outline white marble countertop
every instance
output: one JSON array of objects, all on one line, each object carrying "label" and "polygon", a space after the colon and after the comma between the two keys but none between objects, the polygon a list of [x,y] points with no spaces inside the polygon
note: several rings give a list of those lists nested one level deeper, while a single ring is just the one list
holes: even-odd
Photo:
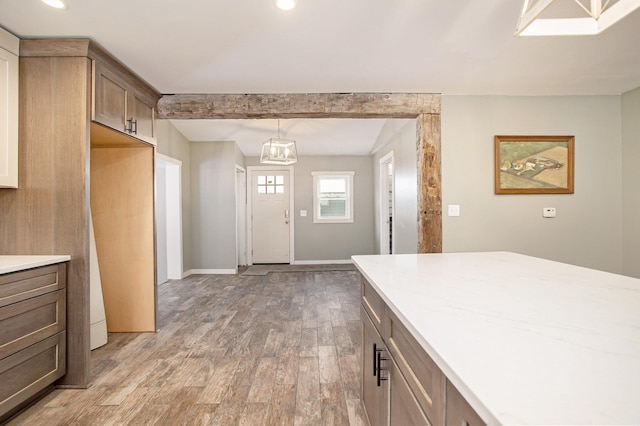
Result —
[{"label": "white marble countertop", "polygon": [[627,277],[512,253],[478,253],[374,256],[353,256],[354,263],[479,415],[490,424],[640,424],[640,279]]},{"label": "white marble countertop", "polygon": [[70,260],[70,255],[0,255],[0,274],[4,274],[52,264],[64,262]]}]

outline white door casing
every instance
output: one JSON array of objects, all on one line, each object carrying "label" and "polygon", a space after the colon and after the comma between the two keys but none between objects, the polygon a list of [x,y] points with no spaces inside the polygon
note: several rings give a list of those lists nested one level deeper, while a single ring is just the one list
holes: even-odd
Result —
[{"label": "white door casing", "polygon": [[237,258],[237,265],[247,265],[246,246],[247,237],[246,234],[246,214],[247,200],[246,193],[247,189],[246,174],[246,170],[236,164],[236,236]]},{"label": "white door casing", "polygon": [[[161,154],[156,153],[156,191],[158,195],[163,194],[156,201],[157,267],[164,270],[157,272],[159,279],[162,275],[165,279],[183,279],[183,251],[182,226],[181,161]],[[158,284],[162,283],[158,279]],[[162,169],[162,173],[158,172]]]},{"label": "white door casing", "polygon": [[261,263],[293,263],[293,166],[255,166],[248,168],[248,177],[251,183],[248,193],[248,209],[250,213],[248,239],[248,264]]},{"label": "white door casing", "polygon": [[380,187],[380,229],[379,233],[380,249],[380,254],[393,254],[395,251],[395,225],[394,221],[395,211],[395,178],[393,150],[379,159]]}]

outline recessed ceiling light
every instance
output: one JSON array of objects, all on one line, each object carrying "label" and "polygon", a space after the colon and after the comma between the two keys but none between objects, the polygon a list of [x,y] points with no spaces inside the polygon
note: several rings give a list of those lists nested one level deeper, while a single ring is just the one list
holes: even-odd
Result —
[{"label": "recessed ceiling light", "polygon": [[282,10],[286,10],[286,11],[294,9],[296,5],[296,1],[294,0],[275,0],[275,3],[278,8]]},{"label": "recessed ceiling light", "polygon": [[58,9],[66,9],[67,7],[67,5],[61,0],[43,0],[41,1],[51,7]]}]

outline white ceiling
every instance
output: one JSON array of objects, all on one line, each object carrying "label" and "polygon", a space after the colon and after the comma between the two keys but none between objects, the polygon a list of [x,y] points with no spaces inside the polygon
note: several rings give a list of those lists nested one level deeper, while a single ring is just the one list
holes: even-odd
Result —
[{"label": "white ceiling", "polygon": [[[522,1],[513,0],[298,0],[298,7],[289,13],[275,9],[272,0],[112,0],[108,1],[68,0],[68,9],[60,11],[49,8],[37,0],[0,0],[0,25],[20,37],[91,37],[162,93],[302,93],[325,92],[418,92],[484,95],[568,95],[619,94],[640,86],[640,9],[598,36],[570,37],[513,37]],[[202,134],[203,123],[192,120],[180,128],[185,133]],[[219,135],[235,132],[226,125]],[[238,123],[236,131],[246,127],[254,126]],[[219,140],[220,136],[212,134],[209,140]]]},{"label": "white ceiling", "polygon": [[[299,156],[335,155],[369,155],[386,120],[380,119],[281,119],[280,124],[280,137],[295,140]],[[278,137],[278,119],[261,119],[259,120],[171,120],[175,127],[189,140],[194,142],[203,141],[235,141],[245,156],[260,156],[262,143],[271,138]]]}]

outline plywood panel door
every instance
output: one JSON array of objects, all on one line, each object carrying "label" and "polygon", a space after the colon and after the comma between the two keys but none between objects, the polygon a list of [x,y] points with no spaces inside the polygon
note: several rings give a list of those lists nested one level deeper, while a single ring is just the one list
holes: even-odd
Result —
[{"label": "plywood panel door", "polygon": [[96,245],[100,269],[108,332],[136,332],[155,331],[156,288],[155,284],[153,174],[154,150],[150,145],[138,148],[130,147],[91,148],[91,207],[95,231]]}]

